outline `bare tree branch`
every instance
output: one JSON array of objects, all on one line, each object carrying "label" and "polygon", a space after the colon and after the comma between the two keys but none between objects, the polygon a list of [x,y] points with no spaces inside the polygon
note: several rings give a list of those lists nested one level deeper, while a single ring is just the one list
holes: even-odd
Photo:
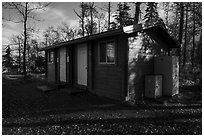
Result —
[{"label": "bare tree branch", "polygon": [[19,6],[23,6],[19,4],[15,4],[15,2],[12,2],[12,4],[15,8],[17,11],[18,9],[18,11],[23,17],[24,19],[25,15],[25,14],[22,9],[19,8]]},{"label": "bare tree branch", "polygon": [[[44,6],[38,3],[39,5],[37,6],[33,4],[35,3],[30,4],[29,2],[10,2],[6,3],[3,3],[3,8],[7,9],[11,9],[15,10],[17,14],[21,16],[18,16],[20,21],[17,21],[13,20],[13,22],[19,23],[23,23],[24,28],[23,26],[24,31],[23,33],[24,37],[23,46],[23,68],[24,78],[26,79],[27,72],[26,71],[26,51],[29,45],[27,45],[27,40],[30,36],[33,30],[29,30],[29,28],[27,28],[27,23],[28,19],[32,19],[38,21],[40,21],[40,19],[37,19],[34,12],[36,10],[45,8],[44,7]],[[29,58],[29,54],[28,52],[28,56]],[[4,17],[3,18],[6,20]]]},{"label": "bare tree branch", "polygon": [[42,21],[39,19],[34,15],[28,15],[27,17],[34,20],[38,21]]},{"label": "bare tree branch", "polygon": [[80,19],[82,19],[82,18],[73,8],[73,10]]},{"label": "bare tree branch", "polygon": [[28,9],[28,14],[32,12],[33,11],[37,10],[41,10],[45,11],[45,8],[49,6],[51,3],[46,3],[48,4],[42,5],[41,3],[37,3],[39,4],[39,7],[31,8]]}]

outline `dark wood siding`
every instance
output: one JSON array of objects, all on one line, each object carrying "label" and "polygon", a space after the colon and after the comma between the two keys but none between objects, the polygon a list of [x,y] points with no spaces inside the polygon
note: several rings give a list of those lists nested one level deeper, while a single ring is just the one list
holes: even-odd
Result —
[{"label": "dark wood siding", "polygon": [[135,36],[137,37],[130,37],[129,39],[128,48],[129,46],[128,54],[129,52],[128,59],[129,57],[128,64],[128,89],[128,93],[129,97],[136,99],[136,101],[137,101],[141,100],[144,94],[145,84],[145,75],[154,74],[154,66],[153,55],[150,55],[145,52],[142,51],[143,47],[147,46],[148,45],[144,45],[140,36]]},{"label": "dark wood siding", "polygon": [[48,51],[45,51],[45,63],[46,61],[45,68],[45,77],[47,80],[48,76]]},{"label": "dark wood siding", "polygon": [[[115,37],[110,37],[105,39],[101,39],[93,42],[93,48],[92,46],[93,52],[92,51],[93,57],[93,67],[92,73],[93,71],[92,79],[93,77],[92,84],[93,90],[94,90],[96,94],[107,96],[107,97],[119,100],[123,100],[124,98],[124,78],[125,64],[126,48],[127,44],[125,38],[122,36],[119,36]],[[99,42],[103,41],[107,41],[105,40],[114,40],[116,44],[115,51],[115,64],[99,64],[98,51],[98,46]]]},{"label": "dark wood siding", "polygon": [[129,83],[130,81],[129,85],[129,92],[135,92],[136,98],[134,99],[138,100],[142,99],[143,95],[144,95],[145,87],[145,75],[154,74],[154,62],[153,57],[148,61],[137,61],[139,62],[135,63],[135,65],[130,71],[129,69],[129,74],[134,74],[135,76],[135,78],[131,82],[129,78]]},{"label": "dark wood siding", "polygon": [[74,52],[75,54],[74,45],[72,45],[72,47],[71,45],[69,49],[70,51],[70,68],[69,66],[70,70],[69,73],[70,71],[69,79],[70,77],[70,84],[73,85],[74,83],[74,82],[75,76],[74,78],[75,74],[74,76],[75,70],[75,65],[74,67],[75,62],[74,58],[75,60],[75,56]]},{"label": "dark wood siding", "polygon": [[94,47],[93,41],[89,41],[87,44],[87,52],[88,56],[87,60],[88,58],[87,63],[88,67],[87,68],[87,74],[88,78],[87,81],[88,87],[87,87],[89,91],[93,92],[93,60],[94,62],[93,58],[94,60],[93,55],[93,45]]},{"label": "dark wood siding", "polygon": [[[59,66],[60,62],[60,53],[59,49],[55,49],[55,54],[54,58],[55,62],[54,60],[55,64],[55,81],[58,82],[60,81],[60,64]],[[53,73],[54,73],[54,72],[53,71]]]},{"label": "dark wood siding", "polygon": [[[51,62],[50,61],[49,63],[47,58],[47,80],[50,82],[54,82],[55,80],[55,61]],[[48,58],[48,56],[49,52],[47,52],[46,57]],[[54,51],[54,59],[56,55]]]}]

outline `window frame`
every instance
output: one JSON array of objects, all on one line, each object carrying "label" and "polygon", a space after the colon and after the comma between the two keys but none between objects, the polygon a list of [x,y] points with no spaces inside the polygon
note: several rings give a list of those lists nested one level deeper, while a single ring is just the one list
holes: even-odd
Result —
[{"label": "window frame", "polygon": [[[116,63],[116,41],[113,39],[108,40],[100,41],[98,44],[98,63],[102,65],[115,65]],[[114,62],[107,62],[108,61],[107,58],[107,47],[108,43],[113,43],[114,45],[114,51],[113,49],[114,53]],[[100,53],[100,45],[103,43],[105,43],[105,48],[106,54],[105,52],[106,56],[106,62],[102,62],[100,60],[100,56],[101,58]]]}]

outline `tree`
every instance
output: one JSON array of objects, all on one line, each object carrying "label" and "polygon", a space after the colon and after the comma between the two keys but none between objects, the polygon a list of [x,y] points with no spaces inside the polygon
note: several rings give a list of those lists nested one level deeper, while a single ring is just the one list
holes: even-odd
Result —
[{"label": "tree", "polygon": [[85,28],[87,35],[91,35],[97,33],[97,24],[98,23],[94,22],[92,24],[90,20],[88,20],[85,26]]},{"label": "tree", "polygon": [[163,6],[165,14],[165,24],[168,25],[169,15],[170,7],[170,3],[168,2],[163,2]]},{"label": "tree", "polygon": [[[101,25],[103,25],[104,17],[105,19],[105,14],[102,12],[98,12],[98,14],[96,16],[98,23],[98,30],[99,34],[102,30],[103,33],[104,27]],[[109,28],[108,29],[109,31]]]},{"label": "tree", "polygon": [[[182,45],[183,30],[184,20],[184,9],[183,2],[181,2],[179,3],[180,11],[180,18],[179,27],[179,31],[178,40],[181,45]],[[181,46],[179,49],[178,47],[177,55],[179,56],[179,60],[180,62],[181,52],[180,54],[181,50]]]},{"label": "tree", "polygon": [[108,5],[108,30],[110,30],[110,22],[111,10],[111,2],[109,2]]},{"label": "tree", "polygon": [[[169,7],[165,6],[165,8],[168,8],[169,11],[167,12],[167,9],[164,10],[166,11],[165,13],[165,17],[166,15],[165,19],[172,19],[167,21],[166,20],[166,25],[167,25],[169,30],[171,33],[173,37],[178,39],[179,22],[179,8],[180,10],[179,5],[178,3],[169,3],[168,6]],[[171,18],[167,17],[167,14],[168,12],[168,15],[172,15]],[[171,10],[171,14],[170,12]]]},{"label": "tree", "polygon": [[165,17],[166,22],[169,28],[168,29],[172,32],[173,36],[177,38],[181,46],[181,49],[177,50],[176,55],[179,55],[179,60],[181,69],[180,71],[180,75],[181,79],[185,79],[192,80],[196,81],[197,77],[199,80],[201,77],[202,66],[201,63],[202,51],[201,53],[202,45],[202,40],[201,42],[202,35],[201,30],[202,32],[202,22],[201,18],[202,8],[202,3],[200,2],[174,2],[172,3],[165,3],[164,2],[165,6],[163,6]]},{"label": "tree", "polygon": [[59,31],[61,35],[61,38],[59,38],[63,41],[68,41],[74,39],[77,35],[77,30],[76,29],[71,27],[69,24],[63,23],[62,24],[62,25],[58,27]]},{"label": "tree", "polygon": [[117,6],[118,6],[117,10],[117,14],[113,16],[115,18],[117,27],[119,28],[133,24],[133,20],[128,12],[129,10],[130,12],[130,7],[125,1],[122,5],[121,1]]},{"label": "tree", "polygon": [[36,39],[32,39],[31,42],[31,46],[33,50],[33,51],[32,55],[33,53],[37,59],[38,56],[39,48],[38,46],[38,43]]},{"label": "tree", "polygon": [[[27,23],[29,19],[35,20],[38,21],[40,20],[36,17],[35,11],[38,10],[43,10],[47,5],[48,7],[49,3],[37,3],[21,2],[5,2],[7,3],[3,3],[3,8],[8,9],[15,10],[18,15],[18,19],[12,19],[12,22],[13,21],[19,23],[23,23],[24,36],[24,40],[23,57],[23,68],[24,78],[25,80],[27,76],[26,67],[26,56],[27,40]],[[11,20],[11,19],[7,19],[10,20]]]},{"label": "tree", "polygon": [[44,57],[42,56],[38,56],[35,61],[35,71],[40,72],[44,72],[45,70],[46,62]]},{"label": "tree", "polygon": [[55,29],[53,26],[49,26],[43,33],[44,38],[45,36],[46,46],[50,46],[61,41],[60,34],[59,30]]},{"label": "tree", "polygon": [[102,6],[104,7],[100,7],[96,6],[102,11],[100,12],[98,12],[97,17],[99,19],[98,22],[99,22],[100,20],[100,24],[98,23],[98,27],[99,26],[101,26],[101,21],[105,22],[104,23],[103,27],[97,28],[100,30],[99,33],[101,30],[102,29],[110,30],[111,28],[111,16],[112,12],[111,8],[112,10],[112,6],[111,2],[107,2],[109,3],[106,3]]},{"label": "tree", "polygon": [[188,31],[187,33],[188,27],[188,4],[186,4],[185,8],[186,6],[186,12],[185,25],[185,39],[183,47],[183,68],[185,66],[186,60],[186,53],[187,39],[187,35]]},{"label": "tree", "polygon": [[107,22],[108,26],[107,24],[107,30],[110,30],[111,20],[110,22],[111,15],[111,11],[112,5],[111,7],[111,2],[108,2],[108,5],[105,5],[105,9],[101,9],[108,13],[108,18]]},{"label": "tree", "polygon": [[80,19],[79,23],[80,22],[82,32],[81,30],[79,33],[79,34],[83,35],[81,36],[85,36],[85,30],[87,35],[91,35],[97,32],[97,26],[95,21],[94,23],[94,16],[95,18],[97,13],[96,6],[95,7],[94,2],[84,3],[83,2],[81,3],[80,4],[81,11],[79,13],[74,10],[74,11],[79,18]]},{"label": "tree", "polygon": [[88,5],[83,2],[81,2],[79,8],[80,6],[81,10],[79,13],[77,12],[73,9],[75,13],[79,18],[81,20],[79,20],[81,28],[81,31],[80,33],[84,38],[85,34],[85,30],[84,26],[85,22],[84,24],[85,20],[86,15],[87,17],[87,13]]},{"label": "tree", "polygon": [[21,55],[23,40],[23,36],[21,35],[15,35],[17,36],[13,36],[12,40],[14,45],[18,45],[17,49],[18,51],[18,60],[17,58],[18,66],[18,71],[21,72]]},{"label": "tree", "polygon": [[4,67],[9,68],[7,69],[11,69],[13,65],[13,59],[11,55],[11,50],[9,45],[8,44],[6,51],[5,50],[5,55],[3,55],[3,62],[2,62]]},{"label": "tree", "polygon": [[196,12],[195,14],[196,9],[194,8],[196,8],[196,4],[194,2],[193,5],[193,42],[192,46],[193,44],[191,57],[192,70],[194,67],[194,59],[195,45],[195,38],[196,24]]},{"label": "tree", "polygon": [[93,33],[94,24],[93,26],[94,23],[93,18],[93,13],[96,12],[97,12],[94,6],[94,2],[89,2],[89,6],[90,18],[91,18],[90,21],[90,33],[92,36]]},{"label": "tree", "polygon": [[148,2],[147,5],[147,7],[145,11],[145,15],[143,20],[145,20],[145,26],[148,26],[146,27],[154,25],[154,23],[158,22],[159,18],[160,20],[157,10],[157,3],[153,2]]},{"label": "tree", "polygon": [[135,11],[134,15],[135,13],[134,19],[134,23],[137,24],[138,24],[139,20],[139,18],[141,10],[140,9],[140,4],[141,6],[142,2],[134,2],[135,7]]}]

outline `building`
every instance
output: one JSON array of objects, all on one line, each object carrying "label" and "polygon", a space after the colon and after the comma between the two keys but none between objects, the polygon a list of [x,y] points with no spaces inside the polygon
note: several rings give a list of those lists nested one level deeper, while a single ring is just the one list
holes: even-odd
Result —
[{"label": "building", "polygon": [[165,28],[160,23],[150,27],[146,27],[142,24],[136,24],[119,29],[113,30],[76,39],[65,42],[59,43],[55,45],[44,48],[47,62],[46,73],[46,77],[49,82],[53,82],[62,83],[79,88],[85,89],[95,94],[102,95],[111,98],[123,101],[124,100],[129,100],[132,93],[135,99],[139,99],[143,94],[145,86],[145,75],[151,74],[155,74],[154,58],[170,55],[171,48],[178,48],[178,44],[169,34]]}]

